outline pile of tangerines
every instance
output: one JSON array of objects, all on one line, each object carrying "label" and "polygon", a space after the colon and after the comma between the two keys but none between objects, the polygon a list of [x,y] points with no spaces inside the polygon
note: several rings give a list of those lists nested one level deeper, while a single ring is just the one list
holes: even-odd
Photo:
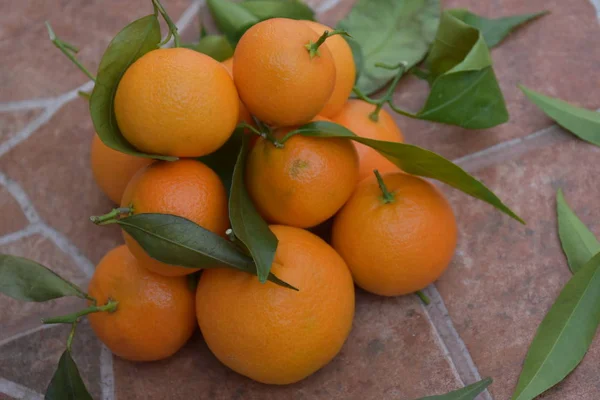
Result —
[{"label": "pile of tangerines", "polygon": [[[179,157],[178,161],[151,161],[116,152],[95,138],[92,149],[92,168],[98,184],[111,199],[134,214],[159,213],[181,216],[225,238],[229,226],[227,190],[217,174],[197,158],[219,150],[241,122],[255,138],[247,158],[245,184],[253,203],[279,241],[271,271],[279,278],[297,288],[297,292],[270,282],[260,283],[256,276],[228,267],[204,270],[193,293],[185,276],[197,270],[162,263],[150,257],[134,239],[125,233],[125,245],[113,249],[101,260],[89,285],[89,294],[101,304],[118,301],[116,311],[89,314],[90,324],[99,338],[118,356],[135,361],[157,360],[171,356],[187,342],[198,323],[204,338],[216,358],[235,371],[262,383],[287,384],[302,380],[329,362],[340,350],[350,332],[355,309],[354,283],[366,291],[385,296],[405,295],[424,288],[440,276],[450,263],[456,244],[456,223],[451,207],[439,191],[429,182],[401,171],[375,150],[349,140],[294,135],[282,145],[278,140],[295,127],[316,120],[331,120],[364,137],[393,142],[402,142],[402,133],[385,109],[372,116],[375,106],[350,98],[356,73],[351,50],[341,33],[315,22],[276,18],[257,23],[242,36],[231,59],[220,63],[206,55],[184,48],[155,49],[142,56],[127,69],[118,86],[113,107],[120,132],[134,146],[143,152]],[[332,225],[329,243],[308,230],[329,221]]]}]

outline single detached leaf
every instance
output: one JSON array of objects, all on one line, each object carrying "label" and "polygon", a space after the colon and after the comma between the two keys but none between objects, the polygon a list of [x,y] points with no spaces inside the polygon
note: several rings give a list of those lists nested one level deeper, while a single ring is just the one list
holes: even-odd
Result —
[{"label": "single detached leaf", "polygon": [[565,199],[562,190],[559,190],[557,194],[557,206],[558,228],[560,238],[563,250],[568,260],[569,266],[572,272],[575,273],[596,254],[600,252],[600,244],[594,235],[577,216],[571,209]]},{"label": "single detached leaf", "polygon": [[485,378],[485,379],[467,386],[463,388],[450,392],[446,394],[430,396],[419,399],[417,400],[473,400],[489,386],[492,382],[492,378]]},{"label": "single detached leaf", "polygon": [[234,169],[242,144],[242,140],[245,134],[243,129],[237,128],[225,144],[215,152],[197,159],[205,164],[218,174],[226,189],[228,194],[231,192],[232,178]]},{"label": "single detached leaf", "polygon": [[223,61],[233,56],[234,50],[229,41],[222,35],[204,35],[197,44],[186,44],[181,47],[183,47],[191,49],[207,55],[218,61]]},{"label": "single detached leaf", "polygon": [[598,253],[582,267],[566,284],[539,326],[535,336],[527,354],[521,374],[512,400],[531,400],[564,379],[581,361],[586,353],[594,337],[600,321],[600,253]]},{"label": "single detached leaf", "polygon": [[45,400],[93,400],[80,376],[78,369],[70,354],[69,350],[65,350],[60,358],[58,366],[47,389],[45,396]]},{"label": "single detached leaf", "polygon": [[133,22],[128,25],[112,39],[100,62],[95,86],[91,95],[89,103],[90,111],[95,130],[104,144],[113,149],[124,153],[142,157],[148,157],[167,160],[175,160],[177,157],[171,157],[145,154],[139,151],[124,138],[118,127],[114,111],[114,99],[118,85],[127,68],[140,57],[150,51],[158,48],[161,37],[160,27],[156,15],[149,15]]},{"label": "single detached leaf", "polygon": [[276,236],[271,231],[268,225],[259,214],[254,205],[247,191],[245,183],[245,168],[250,138],[245,136],[233,174],[233,181],[229,203],[229,214],[232,228],[235,235],[249,250],[256,265],[257,273],[258,277],[261,282],[265,282],[269,274],[275,255],[278,243]]},{"label": "single detached leaf", "polygon": [[[204,269],[230,267],[256,275],[257,273],[256,267],[252,259],[239,251],[233,243],[189,220],[175,215],[147,213],[148,214],[138,214],[121,219],[118,223],[124,231],[131,235],[152,258],[168,264],[191,268],[200,268]],[[273,274],[269,274],[268,280],[292,288],[276,278]]]},{"label": "single detached leaf", "polygon": [[33,261],[25,258],[4,254],[0,254],[0,292],[18,300],[24,301],[41,302],[67,296],[73,296],[85,298],[86,294],[75,285],[69,282],[54,272],[44,266]]},{"label": "single detached leaf", "polygon": [[351,131],[340,125],[326,121],[317,121],[304,125],[288,134],[288,136],[299,134],[316,137],[325,137],[348,138],[371,147],[383,155],[404,171],[411,174],[431,178],[445,183],[471,196],[484,201],[492,205],[521,223],[525,223],[493,193],[482,183],[450,161],[435,153],[412,145],[401,143],[381,141],[357,136]]},{"label": "single detached leaf", "polygon": [[282,18],[286,18],[300,20],[314,20],[314,11],[307,5],[301,1],[295,0],[289,0],[285,1],[279,0],[247,0],[240,3],[239,4],[250,12],[260,20],[264,20],[277,17]]},{"label": "single detached leaf", "polygon": [[482,34],[489,48],[494,47],[501,43],[514,29],[526,23],[549,13],[546,11],[536,13],[517,15],[493,19],[489,19],[472,13],[465,9],[450,9],[449,12],[455,17],[469,25],[479,30]]},{"label": "single detached leaf", "polygon": [[562,100],[546,96],[527,88],[523,85],[519,85],[520,89],[524,92],[527,97],[547,115],[554,120],[561,126],[582,139],[600,147],[600,113],[598,112],[577,107]]},{"label": "single detached leaf", "polygon": [[440,17],[441,7],[439,0],[359,0],[345,18],[338,23],[338,28],[343,29],[350,33],[362,49],[364,60],[364,66],[357,83],[357,87],[367,94],[375,92],[383,87],[395,75],[396,71],[376,67],[375,63],[397,64],[402,61],[406,62],[409,68],[420,62],[425,56],[435,36]]},{"label": "single detached leaf", "polygon": [[508,121],[508,115],[503,96],[494,73],[488,47],[479,31],[456,18],[446,10],[442,15],[437,35],[425,63],[429,70],[428,79],[431,85],[431,90],[424,106],[414,117],[421,119],[455,125],[470,129],[480,129],[489,128]]},{"label": "single detached leaf", "polygon": [[236,44],[247,29],[261,20],[253,14],[247,9],[234,1],[228,0],[207,0],[207,5],[216,24],[219,29],[227,38],[232,44]]}]

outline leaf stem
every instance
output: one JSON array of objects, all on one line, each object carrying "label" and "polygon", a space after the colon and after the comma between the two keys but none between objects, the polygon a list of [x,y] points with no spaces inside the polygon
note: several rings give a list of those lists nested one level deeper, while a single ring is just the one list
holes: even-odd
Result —
[{"label": "leaf stem", "polygon": [[353,93],[361,100],[373,105],[376,105],[380,102],[377,100],[369,98],[366,94],[365,94],[357,87],[355,86],[353,89]]},{"label": "leaf stem", "polygon": [[84,309],[74,313],[62,316],[48,318],[42,319],[42,323],[47,324],[69,323],[74,324],[83,316],[87,315],[91,313],[100,312],[108,312],[113,313],[117,308],[119,302],[109,299],[107,303],[102,306],[92,305]]},{"label": "leaf stem", "polygon": [[72,344],[74,338],[77,325],[77,321],[76,321],[74,322],[73,322],[71,330],[67,340],[67,349],[70,353],[71,352]]},{"label": "leaf stem", "polygon": [[325,30],[316,42],[308,41],[310,42],[304,46],[308,51],[311,59],[316,56],[320,56],[319,48],[325,41],[328,38],[335,35],[341,35],[350,36],[346,31],[337,29],[330,31]]},{"label": "leaf stem", "polygon": [[393,194],[388,190],[384,182],[382,177],[377,169],[373,171],[375,175],[380,189],[382,193],[382,199],[385,205],[394,202],[395,198]]},{"label": "leaf stem", "polygon": [[152,0],[153,5],[155,10],[155,15],[157,9],[167,24],[169,31],[168,38],[165,42],[160,44],[161,46],[170,40],[172,35],[174,39],[174,47],[180,47],[180,37],[178,31],[178,29],[176,25],[168,14],[163,6],[159,0]]},{"label": "leaf stem", "polygon": [[369,116],[370,119],[374,121],[379,121],[379,113],[384,104],[393,102],[393,98],[394,92],[396,88],[399,83],[400,79],[404,74],[406,70],[407,66],[407,62],[400,62],[398,65],[392,66],[382,63],[376,63],[374,66],[387,69],[398,69],[399,71],[394,78],[392,82],[388,87],[383,97],[379,100],[376,108]]},{"label": "leaf stem", "polygon": [[419,290],[415,293],[421,300],[425,305],[430,305],[431,302],[428,296],[423,293],[423,292]]},{"label": "leaf stem", "polygon": [[96,78],[78,61],[74,55],[75,52],[76,54],[79,50],[73,45],[63,41],[57,37],[48,21],[45,22],[47,28],[49,37],[53,44],[68,58],[87,76],[93,81],[95,82]]},{"label": "leaf stem", "polygon": [[100,216],[91,216],[90,219],[94,224],[99,225],[106,225],[116,223],[118,219],[120,219],[124,213],[127,217],[133,213],[133,207],[121,207],[113,209],[111,212]]}]

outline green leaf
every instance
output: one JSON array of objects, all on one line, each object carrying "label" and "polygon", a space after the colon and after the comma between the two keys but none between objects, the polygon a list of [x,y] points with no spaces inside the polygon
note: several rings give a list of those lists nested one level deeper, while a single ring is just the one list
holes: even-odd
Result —
[{"label": "green leaf", "polygon": [[529,100],[539,107],[545,114],[554,120],[561,126],[577,136],[581,139],[596,145],[600,147],[600,113],[582,108],[577,107],[562,100],[546,96],[527,88],[523,85],[519,85],[520,89],[525,93]]},{"label": "green leaf", "polygon": [[260,21],[260,19],[238,3],[228,0],[207,0],[207,4],[214,20],[219,29],[227,38],[232,44],[236,44],[247,29]]},{"label": "green leaf", "polygon": [[234,52],[234,49],[224,35],[204,35],[197,44],[184,44],[182,47],[191,49],[209,56],[220,62],[232,57]]},{"label": "green leaf", "polygon": [[197,159],[208,166],[219,175],[229,195],[231,191],[232,178],[234,169],[242,144],[242,139],[245,135],[243,129],[237,128],[225,144],[215,152]]},{"label": "green leaf", "polygon": [[69,350],[65,350],[60,358],[58,366],[47,389],[45,396],[45,400],[93,400],[80,376],[78,369],[70,354]]},{"label": "green leaf", "polygon": [[[151,257],[164,263],[191,268],[204,268],[202,269],[229,267],[256,275],[257,273],[256,267],[252,259],[239,251],[233,243],[189,220],[175,215],[147,213],[133,215],[116,221],[123,230],[132,236]],[[286,287],[293,288],[293,287],[281,281],[272,274],[269,274],[268,280]]]},{"label": "green leaf", "polygon": [[473,400],[489,386],[492,382],[492,378],[487,378],[472,384],[460,389],[441,395],[429,396],[417,400]]},{"label": "green leaf", "polygon": [[28,259],[11,255],[0,254],[0,292],[11,297],[21,301],[42,302],[66,296],[74,296],[82,298],[86,298],[86,294],[75,285],[69,282],[44,266]]},{"label": "green leaf", "polygon": [[95,130],[104,144],[113,149],[130,155],[175,161],[176,157],[153,155],[140,152],[125,139],[119,129],[114,112],[114,99],[118,85],[127,68],[143,55],[152,50],[157,49],[161,38],[160,28],[156,15],[149,15],[133,22],[128,25],[113,38],[101,59],[95,85],[89,103],[90,111]]},{"label": "green leaf", "polygon": [[296,130],[290,132],[282,141],[295,134],[301,134],[306,136],[323,137],[348,138],[371,147],[383,155],[404,171],[410,174],[436,179],[464,192],[471,196],[484,201],[492,205],[523,224],[525,222],[511,210],[492,192],[484,185],[452,162],[433,152],[415,146],[402,143],[380,141],[357,136],[351,131],[340,125],[326,121],[317,121],[302,126]]},{"label": "green leaf", "polygon": [[437,35],[425,63],[429,70],[428,76],[431,86],[431,90],[424,106],[414,117],[421,119],[455,125],[470,129],[478,129],[489,128],[508,121],[508,115],[503,96],[493,70],[489,50],[483,37],[478,30],[464,23],[445,10],[442,16]]},{"label": "green leaf", "polygon": [[491,48],[497,46],[516,28],[526,23],[550,13],[547,11],[536,13],[517,15],[494,19],[490,19],[476,15],[465,9],[450,9],[449,12],[455,17],[469,25],[479,30],[482,34],[487,44]]},{"label": "green leaf", "polygon": [[600,253],[598,253],[581,268],[566,284],[539,326],[535,336],[527,354],[521,374],[512,400],[531,400],[564,379],[581,361],[586,353],[594,337],[600,321]]},{"label": "green leaf", "polygon": [[260,20],[264,20],[277,17],[301,20],[315,20],[314,16],[314,12],[309,6],[302,2],[297,0],[247,0],[240,3],[239,4],[250,12]]},{"label": "green leaf", "polygon": [[339,22],[337,27],[350,33],[360,46],[364,57],[364,67],[356,85],[361,91],[367,94],[373,93],[382,88],[395,75],[395,71],[376,67],[375,63],[385,63],[394,65],[401,61],[405,61],[409,68],[420,62],[425,56],[435,36],[440,17],[441,6],[439,0],[415,0],[409,1],[387,0],[359,0],[345,18]]},{"label": "green leaf", "polygon": [[272,233],[267,224],[260,215],[256,209],[246,189],[245,180],[245,168],[250,138],[245,136],[233,174],[233,181],[229,203],[229,214],[232,228],[235,235],[248,249],[256,265],[258,277],[261,282],[265,282],[269,274],[275,255],[278,243],[276,236]]},{"label": "green leaf", "polygon": [[572,272],[575,273],[596,254],[600,251],[600,244],[594,235],[577,216],[571,209],[565,199],[562,190],[559,189],[557,196],[557,206],[558,228],[560,238],[563,250],[568,260],[569,266]]}]

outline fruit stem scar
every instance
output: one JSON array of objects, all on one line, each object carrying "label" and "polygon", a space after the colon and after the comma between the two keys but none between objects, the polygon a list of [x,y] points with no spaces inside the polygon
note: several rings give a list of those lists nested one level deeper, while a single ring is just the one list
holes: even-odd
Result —
[{"label": "fruit stem scar", "polygon": [[90,79],[95,82],[96,78],[76,59],[75,55],[79,51],[77,47],[64,41],[57,37],[50,24],[47,20],[45,23],[48,33],[50,39],[54,45]]},{"label": "fruit stem scar", "polygon": [[77,323],[80,318],[84,316],[92,313],[101,312],[107,312],[111,313],[117,310],[118,302],[109,298],[106,304],[101,306],[92,305],[84,309],[74,313],[62,316],[48,318],[42,319],[42,323],[47,324],[51,324],[68,323],[73,324]]},{"label": "fruit stem scar", "polygon": [[162,4],[161,4],[160,0],[151,0],[154,8],[154,12],[155,16],[161,15],[167,24],[169,31],[167,36],[164,41],[160,43],[158,47],[160,47],[164,45],[170,41],[172,36],[174,40],[174,47],[180,47],[180,38],[177,27],[166,11]]},{"label": "fruit stem scar", "polygon": [[316,56],[320,56],[319,48],[325,41],[328,38],[335,35],[344,35],[350,37],[350,36],[346,31],[337,29],[330,31],[325,30],[316,42],[308,41],[310,42],[304,46],[308,50],[311,60]]},{"label": "fruit stem scar", "polygon": [[132,206],[128,207],[121,207],[113,209],[112,211],[106,214],[99,216],[91,216],[90,219],[94,224],[99,225],[106,225],[115,223],[122,217],[131,215],[133,212],[133,207]]},{"label": "fruit stem scar", "polygon": [[375,175],[380,189],[382,193],[381,197],[385,205],[394,202],[395,198],[393,194],[388,190],[384,182],[382,177],[377,169],[373,171]]}]

